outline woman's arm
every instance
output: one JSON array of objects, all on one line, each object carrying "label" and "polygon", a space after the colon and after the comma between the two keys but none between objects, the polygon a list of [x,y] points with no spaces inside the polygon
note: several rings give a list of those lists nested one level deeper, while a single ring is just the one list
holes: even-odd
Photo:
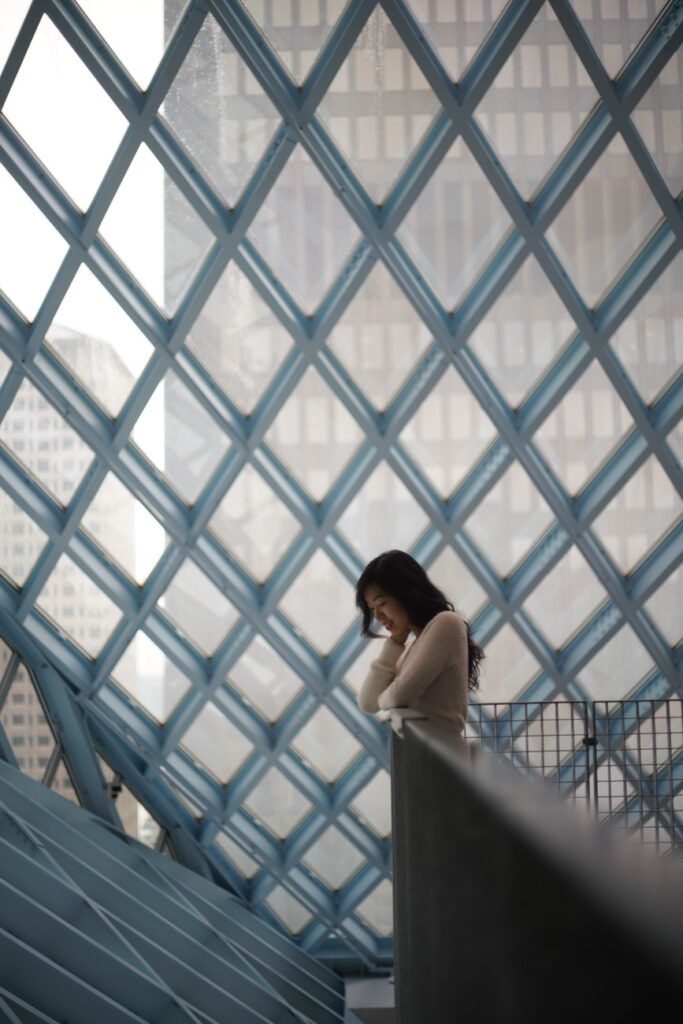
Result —
[{"label": "woman's arm", "polygon": [[377,698],[378,707],[383,710],[398,707],[412,706],[433,682],[450,664],[462,664],[463,670],[467,672],[468,647],[466,626],[461,617],[455,612],[442,612],[427,624],[424,634],[407,656],[399,672],[389,686],[382,689]]},{"label": "woman's arm", "polygon": [[375,713],[379,710],[378,699],[381,693],[390,685],[396,674],[396,663],[403,651],[402,646],[389,638],[384,641],[378,657],[371,663],[369,671],[362,685],[358,699],[358,703],[361,710],[369,714]]}]

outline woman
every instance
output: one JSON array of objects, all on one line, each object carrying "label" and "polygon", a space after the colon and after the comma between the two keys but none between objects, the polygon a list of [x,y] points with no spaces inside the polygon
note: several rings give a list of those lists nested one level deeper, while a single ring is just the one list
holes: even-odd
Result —
[{"label": "woman", "polygon": [[[380,635],[369,629],[373,618],[390,633],[373,663],[359,693],[359,707],[368,714],[397,707],[416,708],[428,717],[444,721],[459,732],[463,732],[466,720],[468,691],[478,687],[479,664],[484,656],[482,649],[472,641],[469,626],[443,594],[429,579],[423,568],[407,553],[394,549],[379,555],[367,565],[356,585],[356,603],[363,615],[362,633],[374,638]],[[405,646],[411,632],[416,637],[411,646]]]}]

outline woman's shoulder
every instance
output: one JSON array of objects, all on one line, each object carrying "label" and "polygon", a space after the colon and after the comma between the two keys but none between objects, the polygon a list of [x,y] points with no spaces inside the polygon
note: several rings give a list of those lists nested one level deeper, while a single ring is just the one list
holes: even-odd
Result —
[{"label": "woman's shoulder", "polygon": [[448,635],[467,635],[467,628],[464,618],[457,612],[448,610],[444,610],[436,614],[425,626],[423,632],[425,633],[429,630],[430,632]]}]

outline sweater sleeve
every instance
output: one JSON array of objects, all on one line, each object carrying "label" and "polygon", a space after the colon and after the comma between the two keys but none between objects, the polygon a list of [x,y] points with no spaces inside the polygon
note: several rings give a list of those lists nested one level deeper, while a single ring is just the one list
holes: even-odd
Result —
[{"label": "sweater sleeve", "polygon": [[391,683],[396,673],[396,664],[404,649],[390,639],[386,639],[383,643],[378,657],[371,663],[369,671],[362,685],[358,699],[358,703],[361,710],[369,714],[375,713],[379,710],[378,697]]},{"label": "sweater sleeve", "polygon": [[378,694],[377,701],[379,708],[384,710],[396,707],[413,706],[426,690],[443,671],[453,664],[467,664],[467,631],[463,620],[455,613],[444,612],[438,615],[425,627],[424,634],[411,650],[392,682]]}]

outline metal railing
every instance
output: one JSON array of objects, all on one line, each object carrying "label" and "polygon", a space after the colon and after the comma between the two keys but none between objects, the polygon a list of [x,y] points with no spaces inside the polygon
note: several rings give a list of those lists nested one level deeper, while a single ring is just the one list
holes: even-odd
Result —
[{"label": "metal railing", "polygon": [[479,740],[482,748],[508,757],[522,772],[542,777],[579,808],[592,811],[601,820],[621,829],[666,856],[683,857],[683,698],[662,700],[586,701],[471,704],[466,733],[468,741]]}]

